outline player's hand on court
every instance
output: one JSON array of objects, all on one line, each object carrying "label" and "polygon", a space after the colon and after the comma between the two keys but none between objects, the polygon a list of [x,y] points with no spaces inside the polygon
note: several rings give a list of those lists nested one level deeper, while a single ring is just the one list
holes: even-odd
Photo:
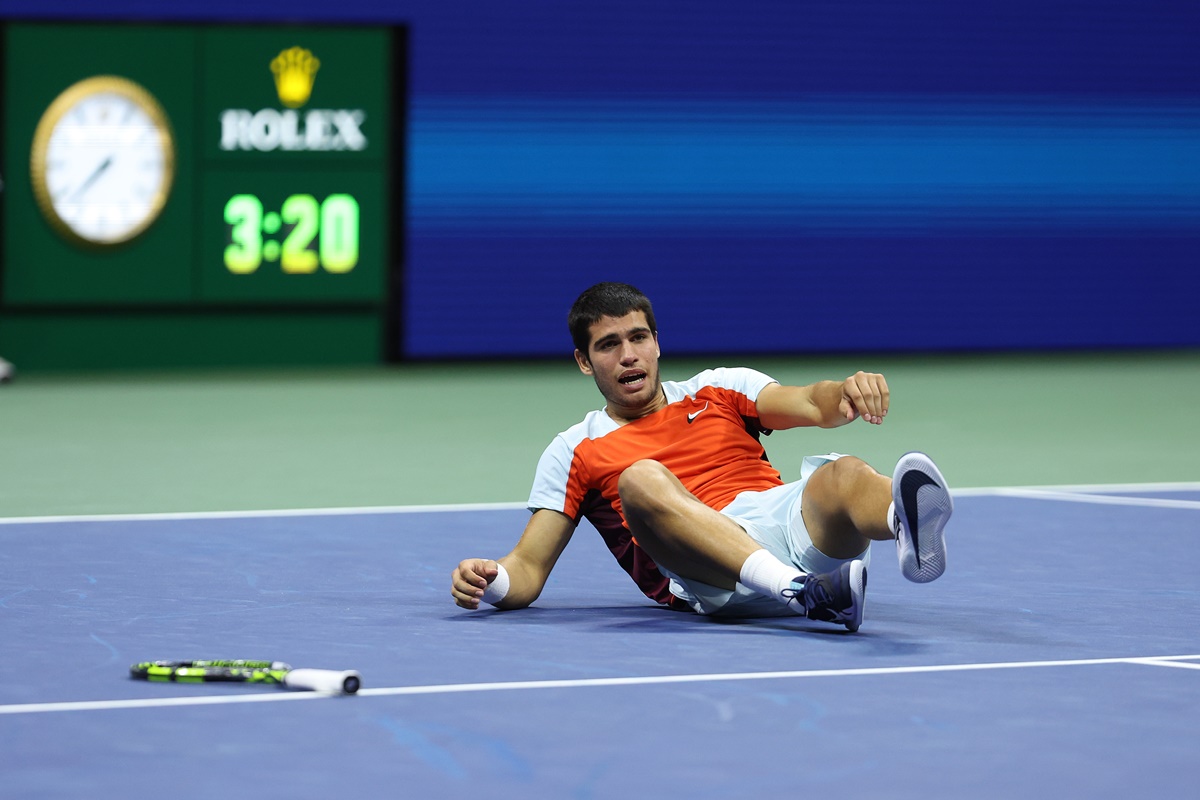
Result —
[{"label": "player's hand on court", "polygon": [[452,592],[456,605],[466,609],[476,610],[487,586],[499,574],[496,560],[475,558],[462,561],[452,573]]},{"label": "player's hand on court", "polygon": [[843,381],[842,399],[839,404],[839,410],[849,422],[859,417],[872,424],[881,424],[888,411],[890,396],[884,375],[859,371]]}]

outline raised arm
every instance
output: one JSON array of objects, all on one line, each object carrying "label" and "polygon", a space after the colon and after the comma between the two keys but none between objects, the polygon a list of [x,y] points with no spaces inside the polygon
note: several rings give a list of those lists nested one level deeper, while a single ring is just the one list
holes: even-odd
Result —
[{"label": "raised arm", "polygon": [[886,381],[881,374],[860,372],[841,381],[822,381],[806,386],[787,386],[772,384],[762,389],[756,401],[760,421],[765,428],[776,430],[807,426],[830,428],[840,426],[860,417],[873,424],[881,424],[887,413],[890,397]]},{"label": "raised arm", "polygon": [[457,605],[467,609],[478,609],[485,590],[498,574],[497,563],[503,564],[510,581],[509,589],[497,607],[505,609],[525,608],[536,600],[553,568],[574,532],[576,525],[568,516],[556,511],[542,509],[533,513],[516,547],[499,561],[478,558],[463,560],[452,573],[452,595]]}]

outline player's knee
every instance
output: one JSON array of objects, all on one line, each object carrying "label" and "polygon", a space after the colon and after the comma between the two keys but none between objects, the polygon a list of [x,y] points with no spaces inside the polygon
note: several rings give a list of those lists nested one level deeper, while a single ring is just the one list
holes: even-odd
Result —
[{"label": "player's knee", "polygon": [[872,476],[876,474],[875,470],[863,460],[854,456],[844,456],[831,463],[839,482],[853,482],[865,476]]},{"label": "player's knee", "polygon": [[841,498],[854,493],[856,483],[864,477],[877,474],[865,461],[853,456],[842,456],[836,460],[824,464],[815,472],[810,480],[810,485],[814,482],[818,484],[822,494],[830,499]]},{"label": "player's knee", "polygon": [[618,491],[623,506],[627,511],[632,509],[645,510],[651,508],[665,498],[673,484],[669,470],[659,462],[651,459],[644,459],[634,463],[624,470],[618,480]]},{"label": "player's knee", "polygon": [[805,488],[804,499],[804,507],[831,519],[838,519],[846,515],[861,486],[860,481],[865,477],[878,474],[864,461],[854,456],[844,456],[836,460],[825,463],[814,472]]}]

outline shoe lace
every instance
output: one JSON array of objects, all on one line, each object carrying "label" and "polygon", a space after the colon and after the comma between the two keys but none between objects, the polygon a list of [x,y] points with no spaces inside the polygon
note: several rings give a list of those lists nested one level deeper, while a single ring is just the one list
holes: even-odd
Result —
[{"label": "shoe lace", "polygon": [[794,581],[790,587],[785,589],[781,592],[781,596],[786,599],[789,605],[794,602],[801,607],[806,607],[807,581],[807,576],[801,575]]},{"label": "shoe lace", "polygon": [[831,606],[835,597],[825,582],[812,575],[803,575],[792,586],[798,588],[789,588],[782,591],[782,596],[787,599],[789,604],[796,602],[799,607],[803,608],[806,616],[811,619],[831,619],[835,613]]}]

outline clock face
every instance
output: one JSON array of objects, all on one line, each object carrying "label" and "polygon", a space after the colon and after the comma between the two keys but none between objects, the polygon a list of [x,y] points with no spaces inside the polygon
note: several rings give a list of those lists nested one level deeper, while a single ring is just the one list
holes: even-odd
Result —
[{"label": "clock face", "polygon": [[131,81],[110,75],[83,80],[64,91],[45,112],[35,133],[31,164],[34,192],[42,211],[54,227],[71,239],[94,245],[121,244],[136,237],[151,225],[164,208],[174,175],[174,147],[170,127],[162,108],[146,90]]}]

